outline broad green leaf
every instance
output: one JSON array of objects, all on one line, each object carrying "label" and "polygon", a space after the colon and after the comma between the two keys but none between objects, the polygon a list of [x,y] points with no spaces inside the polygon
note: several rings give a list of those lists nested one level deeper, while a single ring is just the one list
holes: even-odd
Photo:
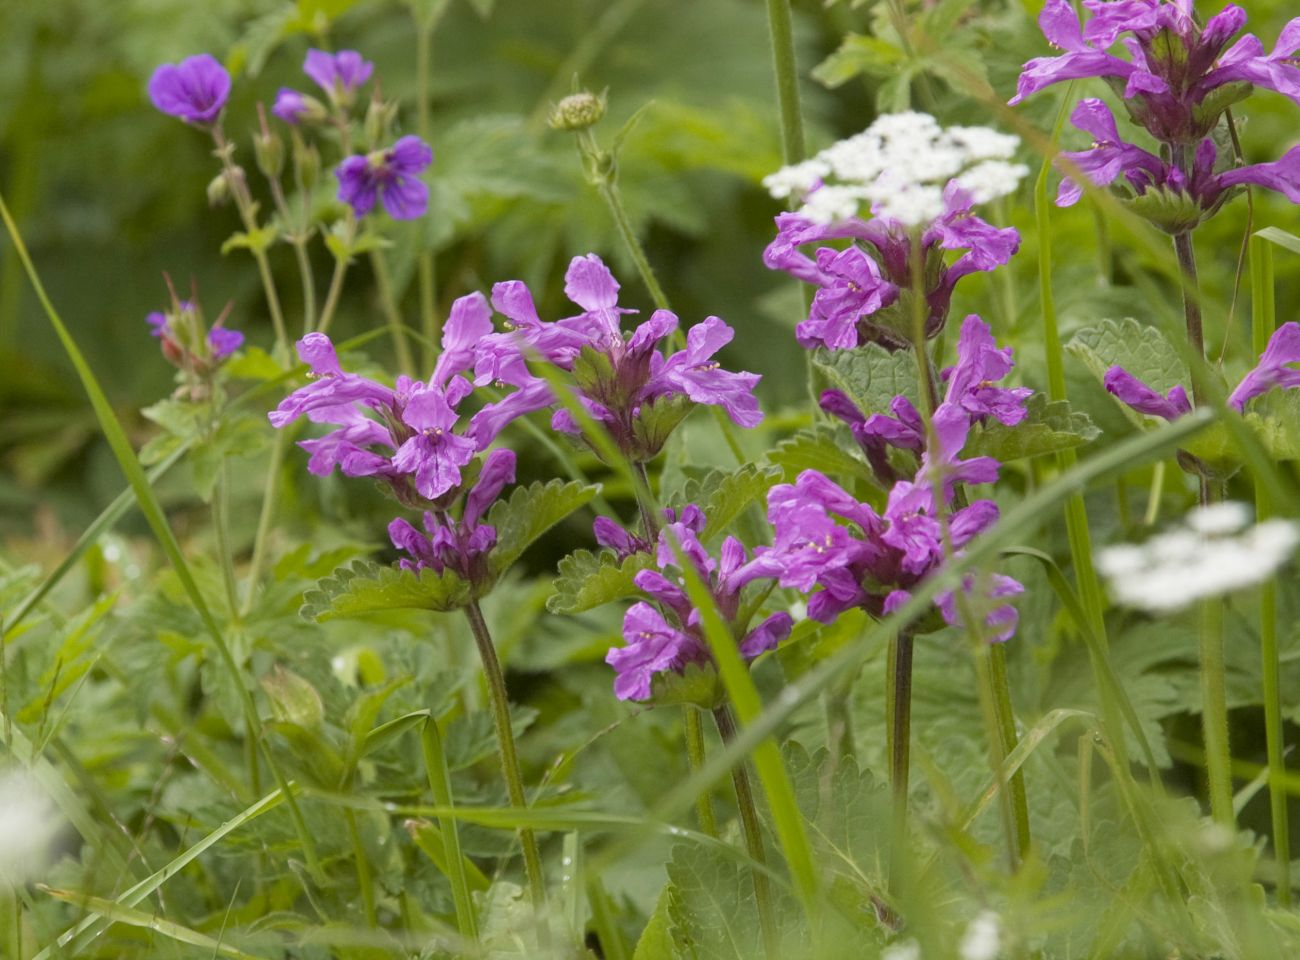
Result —
[{"label": "broad green leaf", "polygon": [[750,960],[764,955],[760,939],[760,928],[752,878],[740,864],[693,845],[679,844],[674,847],[667,869],[671,884],[669,906],[671,938],[684,946],[683,954],[696,960]]},{"label": "broad green leaf", "polygon": [[888,412],[891,401],[898,395],[905,395],[915,404],[919,403],[916,361],[910,351],[899,351],[892,353],[875,344],[868,344],[854,349],[829,351],[821,347],[814,353],[813,364],[832,385],[846,394],[865,415]]},{"label": "broad green leaf", "polygon": [[[1100,382],[1111,366],[1118,365],[1163,395],[1177,385],[1190,389],[1190,376],[1186,366],[1160,330],[1154,326],[1143,324],[1132,318],[1118,320],[1104,319],[1099,325],[1081,330],[1068,342],[1067,349],[1082,361]],[[1145,417],[1120,404],[1126,415],[1136,424],[1141,425]]]},{"label": "broad green leaf", "polygon": [[855,34],[848,34],[839,47],[812,70],[812,77],[827,87],[835,88],[864,73],[877,77],[893,76],[906,57],[898,47],[871,36]]},{"label": "broad green leaf", "polygon": [[546,606],[551,613],[572,614],[587,611],[613,601],[637,595],[638,591],[633,582],[636,573],[653,565],[653,556],[645,552],[632,554],[620,563],[612,551],[605,550],[597,553],[582,549],[559,560],[558,575],[554,582],[554,593],[548,598]]},{"label": "broad green leaf", "polygon": [[307,592],[300,613],[306,619],[318,621],[361,616],[399,609],[421,609],[444,612],[457,609],[469,601],[470,585],[451,570],[439,574],[428,568],[418,574],[393,566],[382,566],[371,561],[358,560],[318,582],[316,588]]},{"label": "broad green leaf", "polygon": [[871,772],[860,768],[854,756],[845,755],[836,762],[825,747],[810,755],[797,741],[790,741],[783,747],[783,756],[794,783],[801,810],[808,821],[812,838],[823,866],[853,878],[876,877],[890,843],[889,793],[884,783],[876,781]]},{"label": "broad green leaf", "polygon": [[597,491],[597,487],[571,481],[553,480],[545,484],[538,482],[526,487],[517,487],[508,499],[494,504],[487,521],[496,529],[497,543],[488,558],[493,577],[500,577],[538,537],[592,499]]},{"label": "broad green leaf", "polygon": [[846,445],[853,443],[850,434],[838,424],[822,423],[802,430],[778,444],[767,456],[770,462],[782,468],[785,480],[792,481],[802,470],[811,469],[842,478],[860,478],[868,475],[867,464],[852,453]]},{"label": "broad green leaf", "polygon": [[1275,460],[1300,460],[1300,392],[1293,389],[1273,390],[1251,403],[1245,414],[1245,419],[1255,430],[1261,442]]},{"label": "broad green leaf", "polygon": [[1096,439],[1100,432],[1085,413],[1072,410],[1068,401],[1049,402],[1044,394],[1035,393],[1026,404],[1027,416],[1016,426],[1008,426],[991,419],[975,429],[962,452],[965,457],[990,456],[1002,462],[1036,457],[1080,446]]},{"label": "broad green leaf", "polygon": [[681,951],[679,945],[674,940],[671,928],[671,913],[673,890],[672,886],[665,886],[657,899],[655,908],[635,947],[633,960],[677,960],[685,956]]}]

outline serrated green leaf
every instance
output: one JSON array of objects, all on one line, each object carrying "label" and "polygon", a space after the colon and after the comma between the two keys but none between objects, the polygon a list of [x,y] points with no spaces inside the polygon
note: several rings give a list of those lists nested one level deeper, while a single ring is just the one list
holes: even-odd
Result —
[{"label": "serrated green leaf", "polygon": [[1031,458],[1077,447],[1095,440],[1100,432],[1085,413],[1072,410],[1068,401],[1049,402],[1044,394],[1033,394],[1026,403],[1026,418],[1014,426],[1007,426],[992,418],[975,429],[962,452],[965,457],[990,456],[1002,462]]},{"label": "serrated green leaf", "polygon": [[632,554],[620,562],[612,551],[593,552],[586,550],[580,550],[561,559],[558,565],[558,574],[553,584],[554,592],[547,600],[547,610],[559,614],[573,614],[587,611],[610,602],[639,594],[632,580],[638,572],[653,565],[653,555],[645,552]]},{"label": "serrated green leaf", "polygon": [[650,703],[658,706],[673,705],[690,705],[706,711],[716,710],[724,701],[724,691],[716,669],[711,663],[702,665],[689,663],[680,672],[671,670],[658,672],[653,676]]},{"label": "serrated green leaf", "polygon": [[494,578],[499,578],[523,553],[540,536],[557,523],[590,501],[599,488],[574,481],[553,480],[545,484],[538,482],[526,487],[517,487],[508,500],[498,501],[490,512],[487,522],[496,529],[497,542],[489,557],[489,564]]},{"label": "serrated green leaf", "polygon": [[867,465],[851,453],[844,442],[852,442],[849,433],[837,424],[823,423],[802,430],[777,444],[776,448],[768,454],[768,460],[782,469],[785,479],[792,482],[802,470],[814,469],[832,476],[860,478],[868,475]]},{"label": "serrated green leaf", "polygon": [[800,807],[811,828],[810,835],[820,854],[819,861],[829,868],[857,880],[878,876],[890,841],[889,795],[885,783],[876,781],[870,771],[860,768],[852,755],[841,756],[837,762],[825,747],[810,755],[798,742],[790,741],[783,747],[783,756],[794,783]]},{"label": "serrated green leaf", "polygon": [[665,886],[657,899],[655,908],[635,947],[633,960],[678,960],[685,956],[672,936],[671,927],[671,911],[672,890],[671,886]]},{"label": "serrated green leaf", "polygon": [[835,88],[864,73],[878,77],[886,77],[894,74],[905,58],[903,52],[893,45],[872,36],[849,34],[843,40],[840,46],[812,70],[812,77],[829,88]]},{"label": "serrated green leaf", "polygon": [[768,491],[780,478],[779,472],[771,467],[761,467],[755,464],[747,464],[734,471],[712,470],[701,477],[688,479],[673,501],[683,506],[694,502],[705,514],[706,525],[700,536],[701,541],[706,541],[724,531],[754,502],[765,498]]},{"label": "serrated green leaf", "polygon": [[[1096,326],[1079,331],[1067,345],[1067,349],[1084,363],[1100,382],[1111,366],[1118,365],[1160,393],[1165,394],[1176,385],[1189,386],[1190,376],[1186,366],[1160,330],[1131,318],[1120,320],[1106,319]],[[1126,416],[1140,427],[1146,418],[1121,403]]]},{"label": "serrated green leaf", "polygon": [[358,560],[318,582],[316,589],[306,592],[300,613],[306,619],[318,621],[361,616],[401,609],[421,609],[444,612],[462,607],[470,598],[469,584],[449,569],[440,575],[428,568],[417,574],[392,566],[382,566],[371,561]]},{"label": "serrated green leaf", "polygon": [[1252,427],[1270,455],[1277,460],[1300,460],[1300,392],[1293,389],[1272,390],[1251,404],[1245,415],[1246,420]]},{"label": "serrated green leaf", "polygon": [[854,349],[830,351],[820,347],[813,355],[813,364],[833,386],[845,393],[865,415],[887,412],[894,396],[905,395],[915,404],[919,403],[916,362],[909,351],[890,352],[876,344],[870,343]]},{"label": "serrated green leaf", "polygon": [[764,954],[760,940],[760,927],[751,877],[739,865],[695,846],[677,844],[666,868],[671,882],[669,912],[672,939],[682,944],[686,955],[698,960],[751,960]]}]

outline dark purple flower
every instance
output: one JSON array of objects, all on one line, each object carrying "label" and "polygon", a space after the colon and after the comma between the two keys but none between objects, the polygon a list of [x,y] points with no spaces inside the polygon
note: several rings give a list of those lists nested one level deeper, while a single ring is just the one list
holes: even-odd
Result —
[{"label": "dark purple flower", "polygon": [[344,50],[334,54],[315,49],[309,49],[303,67],[304,73],[311,79],[336,103],[348,103],[357,89],[369,79],[373,71],[373,64],[365,59],[356,51]]},{"label": "dark purple flower", "polygon": [[1300,363],[1300,323],[1288,322],[1277,329],[1271,338],[1256,367],[1246,375],[1228,398],[1228,404],[1240,412],[1250,400],[1276,387],[1287,389],[1300,387],[1300,371],[1290,365]]},{"label": "dark purple flower", "polygon": [[339,182],[338,198],[351,206],[358,217],[364,216],[372,210],[378,200],[393,219],[415,219],[424,215],[428,202],[428,186],[419,179],[419,175],[432,162],[433,150],[418,137],[410,135],[401,138],[390,148],[365,155],[355,155],[347,158],[335,168],[335,175]]},{"label": "dark purple flower", "polygon": [[1108,369],[1103,379],[1106,390],[1133,409],[1148,416],[1156,416],[1172,421],[1190,412],[1192,406],[1182,385],[1175,385],[1167,394],[1163,396],[1116,364]]},{"label": "dark purple flower", "polygon": [[148,84],[148,93],[155,107],[162,112],[190,123],[210,124],[215,121],[227,101],[231,87],[231,80],[228,72],[210,55],[205,53],[189,57],[177,64],[163,64],[155,70]]}]

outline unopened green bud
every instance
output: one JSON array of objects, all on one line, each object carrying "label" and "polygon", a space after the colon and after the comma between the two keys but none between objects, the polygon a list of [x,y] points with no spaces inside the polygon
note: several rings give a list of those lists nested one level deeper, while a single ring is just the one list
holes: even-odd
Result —
[{"label": "unopened green bud", "polygon": [[311,193],[319,177],[321,166],[321,160],[319,152],[314,144],[305,142],[295,134],[294,139],[294,161],[296,169],[296,175],[305,191]]},{"label": "unopened green bud", "polygon": [[366,113],[363,126],[365,141],[373,148],[387,141],[389,129],[396,117],[397,108],[395,104],[385,102],[377,95],[371,99]]},{"label": "unopened green bud", "polygon": [[270,701],[277,718],[294,724],[305,729],[316,729],[324,720],[324,706],[319,694],[309,681],[277,664],[271,673],[261,678],[260,682]]},{"label": "unopened green bud", "polygon": [[552,128],[558,130],[576,131],[589,128],[601,120],[606,111],[606,101],[604,96],[584,91],[567,96],[554,106],[549,117],[549,123]]},{"label": "unopened green bud", "polygon": [[[231,198],[232,186],[228,172],[224,171],[214,177],[207,186],[206,191],[209,204],[213,207],[224,205]],[[242,177],[242,170],[236,166],[232,168],[238,177]]]},{"label": "unopened green bud", "polygon": [[285,150],[283,141],[280,136],[271,130],[254,134],[253,141],[255,155],[259,169],[265,176],[271,179],[278,179],[283,169],[285,157]]}]

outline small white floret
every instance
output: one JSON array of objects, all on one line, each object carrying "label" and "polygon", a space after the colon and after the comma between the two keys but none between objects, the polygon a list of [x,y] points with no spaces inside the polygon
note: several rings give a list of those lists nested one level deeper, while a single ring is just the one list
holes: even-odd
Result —
[{"label": "small white floret", "polygon": [[960,943],[959,949],[962,960],[997,960],[1001,949],[1001,922],[998,914],[986,909],[976,916],[967,927]]}]

